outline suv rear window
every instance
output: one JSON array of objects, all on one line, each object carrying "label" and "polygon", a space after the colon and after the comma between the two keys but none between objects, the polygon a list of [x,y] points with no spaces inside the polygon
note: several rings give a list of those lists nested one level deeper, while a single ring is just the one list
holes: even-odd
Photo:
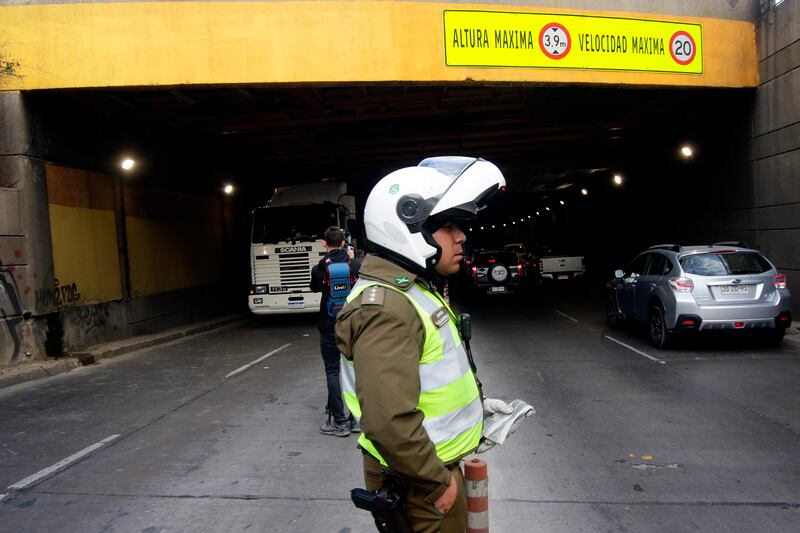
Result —
[{"label": "suv rear window", "polygon": [[480,253],[476,259],[476,262],[483,264],[487,263],[492,259],[501,264],[510,265],[516,264],[518,260],[517,256],[511,252],[483,252],[485,253]]},{"label": "suv rear window", "polygon": [[759,254],[751,252],[732,252],[730,253],[707,253],[691,255],[681,258],[680,263],[686,273],[704,276],[732,275],[743,274],[757,274],[765,272],[773,267]]}]

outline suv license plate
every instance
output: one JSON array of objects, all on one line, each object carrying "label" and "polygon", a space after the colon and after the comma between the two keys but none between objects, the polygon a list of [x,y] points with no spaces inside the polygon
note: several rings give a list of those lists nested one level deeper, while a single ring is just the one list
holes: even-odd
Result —
[{"label": "suv license plate", "polygon": [[719,288],[721,294],[749,294],[749,285],[720,285]]},{"label": "suv license plate", "polygon": [[558,274],[557,279],[561,280],[565,280],[569,279],[569,275],[559,275]]},{"label": "suv license plate", "polygon": [[503,286],[494,286],[490,288],[491,293],[492,292],[505,292],[506,288]]}]

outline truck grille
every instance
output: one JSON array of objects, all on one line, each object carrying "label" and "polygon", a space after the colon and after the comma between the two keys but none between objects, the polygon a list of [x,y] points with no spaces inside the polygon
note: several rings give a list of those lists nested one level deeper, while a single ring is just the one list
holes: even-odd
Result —
[{"label": "truck grille", "polygon": [[[254,283],[305,291],[309,291],[311,267],[319,260],[317,254],[303,253],[287,253],[285,254],[270,254],[270,260],[254,260]],[[273,260],[277,255],[278,261]]]}]

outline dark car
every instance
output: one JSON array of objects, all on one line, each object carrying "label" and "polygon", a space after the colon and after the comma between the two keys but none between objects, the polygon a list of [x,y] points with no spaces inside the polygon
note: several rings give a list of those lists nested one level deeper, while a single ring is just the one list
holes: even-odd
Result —
[{"label": "dark car", "polygon": [[524,273],[524,261],[519,259],[513,251],[501,250],[480,250],[470,259],[469,270],[472,286],[482,292],[491,293],[510,293],[517,292],[523,287]]}]

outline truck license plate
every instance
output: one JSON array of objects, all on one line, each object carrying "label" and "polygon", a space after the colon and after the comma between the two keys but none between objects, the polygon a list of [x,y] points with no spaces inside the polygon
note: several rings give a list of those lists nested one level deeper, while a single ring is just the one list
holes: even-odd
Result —
[{"label": "truck license plate", "polygon": [[559,275],[558,274],[557,279],[561,280],[565,280],[569,279],[569,276],[567,275]]},{"label": "truck license plate", "polygon": [[494,286],[490,288],[491,293],[492,292],[505,292],[506,288],[503,286]]},{"label": "truck license plate", "polygon": [[722,285],[718,288],[720,288],[720,294],[749,294],[749,285]]},{"label": "truck license plate", "polygon": [[296,308],[304,308],[304,301],[289,301],[287,306],[291,309]]}]

